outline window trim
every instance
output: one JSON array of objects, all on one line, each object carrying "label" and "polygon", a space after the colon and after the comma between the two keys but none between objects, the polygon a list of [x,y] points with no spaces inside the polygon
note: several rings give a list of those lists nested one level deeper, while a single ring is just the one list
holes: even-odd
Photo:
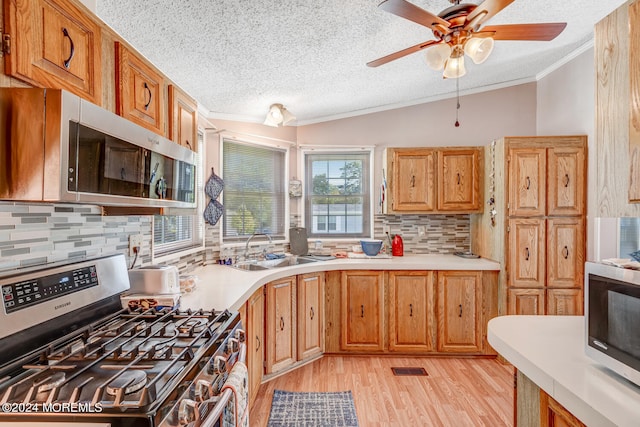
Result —
[{"label": "window trim", "polygon": [[[290,168],[290,150],[292,143],[282,140],[284,143],[278,143],[279,139],[272,142],[263,141],[243,134],[241,138],[221,133],[218,140],[219,168],[221,178],[224,180],[224,166],[223,162],[224,156],[224,141],[227,140],[231,142],[259,147],[262,148],[284,151],[284,189],[285,193],[284,202],[284,227],[282,239],[273,239],[273,243],[288,243],[288,237],[290,225],[290,220],[291,204],[288,196],[289,192]],[[244,247],[246,241],[225,241],[224,236],[224,228],[220,222],[219,227],[218,235],[221,248],[225,248]],[[225,194],[223,189],[221,197],[222,204],[224,205],[224,198]]]},{"label": "window trim", "polygon": [[[375,176],[374,172],[375,168],[375,146],[354,146],[350,147],[346,146],[299,146],[299,157],[298,161],[299,165],[298,170],[301,170],[301,175],[306,181],[306,158],[307,154],[329,154],[368,153],[369,163],[369,193],[370,197],[369,210],[369,230],[363,233],[372,239],[374,235],[375,194],[374,190],[375,186]],[[306,223],[307,214],[306,210],[307,186],[305,181],[302,187],[301,216],[300,221],[303,227],[309,229],[311,225]],[[316,238],[328,241],[355,241],[360,237],[338,236],[334,237],[326,236]],[[311,233],[309,232],[310,238],[314,238]]]}]

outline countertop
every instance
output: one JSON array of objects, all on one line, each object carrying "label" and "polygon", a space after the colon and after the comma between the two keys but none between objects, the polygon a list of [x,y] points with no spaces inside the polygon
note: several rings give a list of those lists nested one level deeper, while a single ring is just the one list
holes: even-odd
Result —
[{"label": "countertop", "polygon": [[490,320],[488,326],[488,340],[492,347],[526,376],[588,426],[640,426],[640,388],[589,358],[584,352],[585,332],[585,318],[581,316],[501,316]]},{"label": "countertop", "polygon": [[239,309],[246,300],[260,287],[274,280],[289,276],[320,271],[347,270],[491,270],[496,271],[500,269],[500,263],[481,258],[477,259],[466,259],[452,255],[430,254],[425,254],[388,258],[351,258],[320,261],[292,266],[256,271],[244,271],[227,266],[211,265],[200,267],[190,273],[198,277],[196,288],[191,292],[182,295],[180,306],[184,308],[197,309],[201,308],[218,310],[227,309],[234,311]]}]

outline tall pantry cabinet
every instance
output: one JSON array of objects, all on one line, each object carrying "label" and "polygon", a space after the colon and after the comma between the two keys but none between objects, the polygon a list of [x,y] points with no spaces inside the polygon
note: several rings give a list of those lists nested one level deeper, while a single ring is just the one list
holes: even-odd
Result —
[{"label": "tall pantry cabinet", "polygon": [[472,251],[500,262],[504,267],[499,278],[499,300],[500,314],[583,314],[583,273],[586,243],[585,238],[587,151],[587,136],[546,136],[542,137],[505,137],[487,146],[485,167],[488,175],[484,189],[491,206],[483,213],[472,217]]}]

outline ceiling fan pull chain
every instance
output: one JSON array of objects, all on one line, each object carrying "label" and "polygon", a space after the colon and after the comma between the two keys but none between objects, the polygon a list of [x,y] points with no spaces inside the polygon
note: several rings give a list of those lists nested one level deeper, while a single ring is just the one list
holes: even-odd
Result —
[{"label": "ceiling fan pull chain", "polygon": [[459,95],[459,78],[460,77],[456,78],[456,116],[455,127],[459,127],[460,125],[458,118],[458,112],[460,108]]}]

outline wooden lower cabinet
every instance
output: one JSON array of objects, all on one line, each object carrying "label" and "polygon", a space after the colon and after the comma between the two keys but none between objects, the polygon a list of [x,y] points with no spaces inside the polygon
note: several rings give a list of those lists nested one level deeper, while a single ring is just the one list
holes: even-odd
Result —
[{"label": "wooden lower cabinet", "polygon": [[513,288],[508,290],[508,313],[514,315],[541,315],[545,314],[545,289],[527,289]]},{"label": "wooden lower cabinet", "polygon": [[277,280],[266,285],[266,344],[266,374],[272,374],[283,370],[294,364],[297,360],[296,351],[296,277],[292,276]]},{"label": "wooden lower cabinet", "polygon": [[300,361],[321,355],[324,351],[324,272],[312,273],[297,276],[297,328],[298,332],[297,343],[297,359]]},{"label": "wooden lower cabinet", "polygon": [[437,290],[438,294],[437,317],[437,348],[439,352],[472,353],[481,352],[483,345],[482,341],[481,324],[482,320],[479,311],[482,299],[482,273],[478,272],[458,271],[440,271],[438,275],[438,281]]},{"label": "wooden lower cabinet", "polygon": [[435,299],[434,290],[433,271],[390,271],[389,276],[389,351],[406,352],[432,352],[434,348],[434,303]]},{"label": "wooden lower cabinet", "polygon": [[341,350],[372,352],[382,351],[384,347],[384,271],[342,271],[341,289]]},{"label": "wooden lower cabinet", "polygon": [[579,420],[566,409],[546,393],[542,390],[540,390],[540,427],[586,427],[586,425]]},{"label": "wooden lower cabinet", "polygon": [[515,315],[583,315],[583,294],[582,289],[578,288],[568,289],[528,289],[512,288],[508,290],[508,313]]},{"label": "wooden lower cabinet", "polygon": [[583,294],[582,289],[577,288],[575,289],[547,289],[547,297],[546,314],[551,315],[583,315]]},{"label": "wooden lower cabinet", "polygon": [[261,287],[251,296],[246,305],[247,331],[247,364],[249,380],[249,401],[253,402],[257,396],[257,392],[262,381],[264,368],[264,289]]}]

